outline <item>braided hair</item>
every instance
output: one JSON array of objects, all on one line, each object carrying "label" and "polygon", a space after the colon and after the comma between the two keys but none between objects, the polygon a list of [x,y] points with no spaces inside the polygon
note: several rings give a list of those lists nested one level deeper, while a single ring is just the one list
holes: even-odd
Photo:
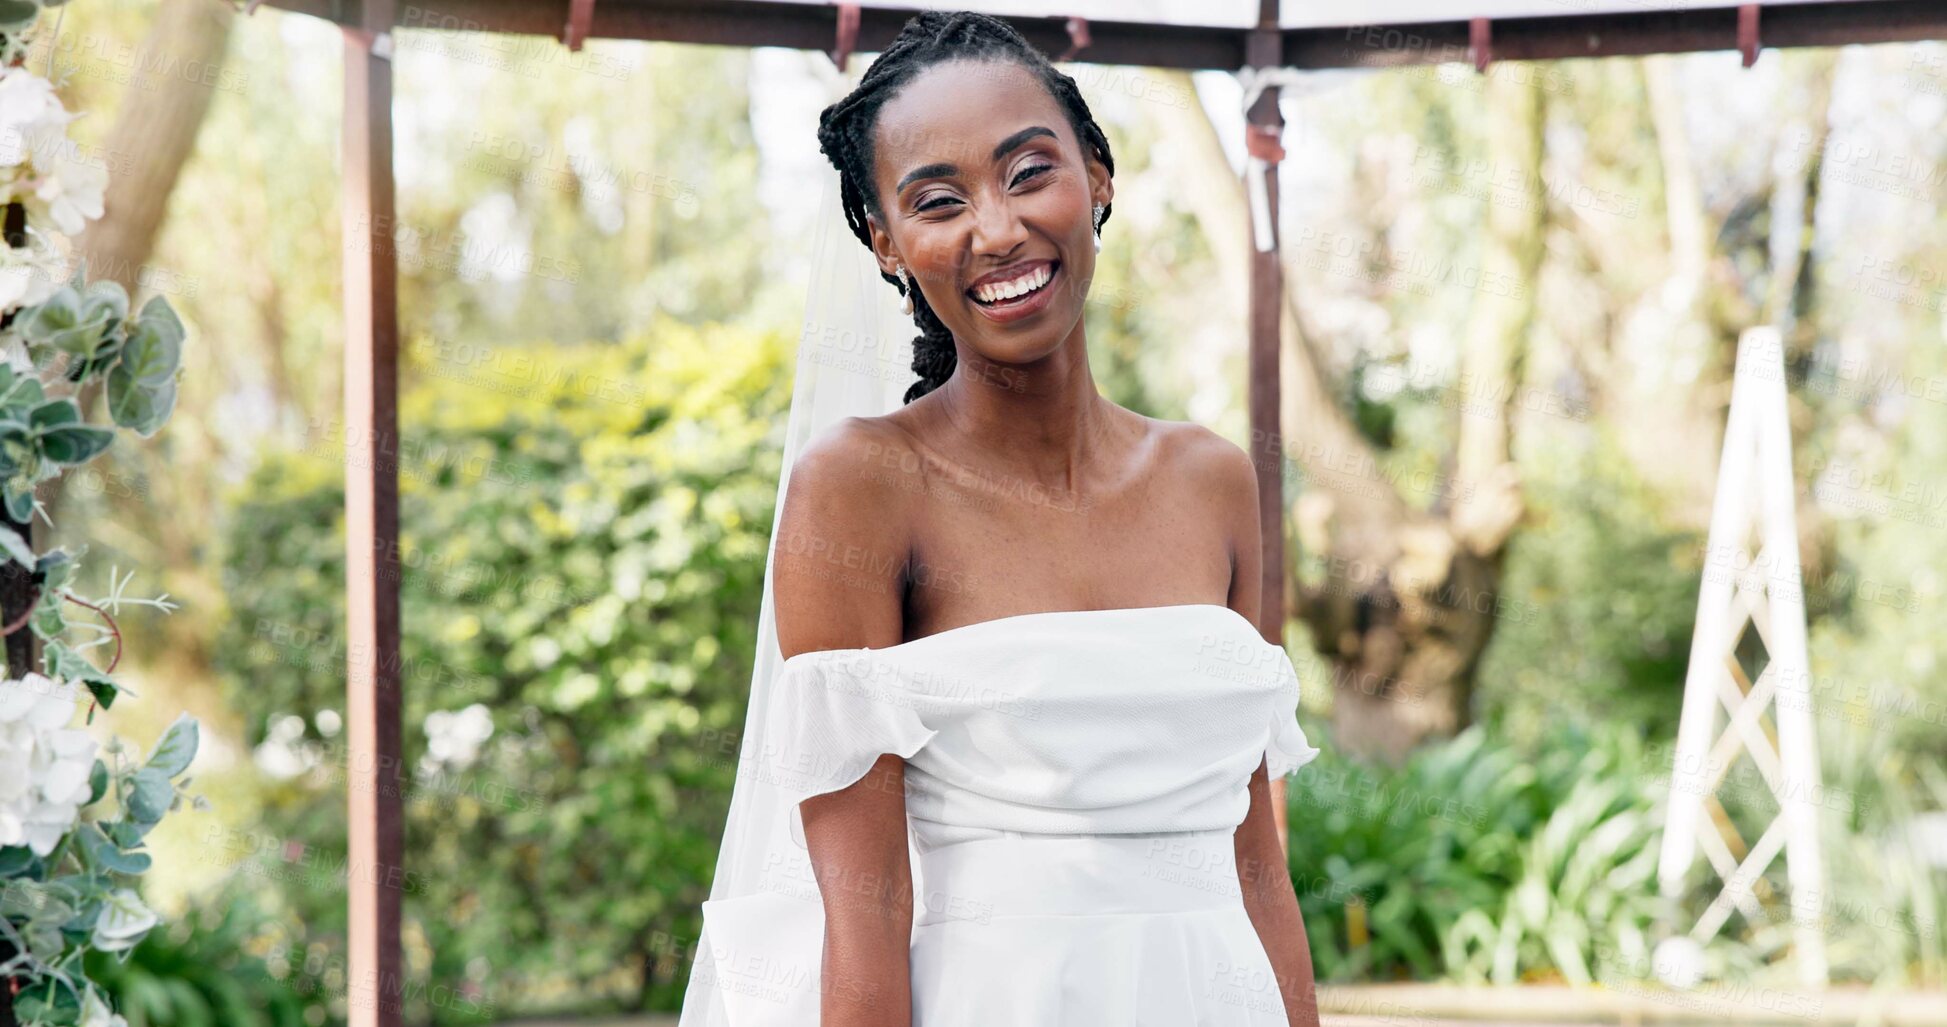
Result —
[{"label": "braided hair", "polygon": [[[1113,174],[1114,166],[1107,138],[1094,119],[1074,80],[1055,66],[1004,20],[978,13],[926,11],[909,20],[898,36],[872,63],[853,92],[822,111],[818,136],[821,149],[840,173],[841,201],[849,227],[865,246],[872,247],[866,213],[881,214],[873,172],[873,133],[881,107],[924,68],[956,60],[1006,61],[1018,63],[1037,76],[1063,110],[1086,153]],[[952,376],[958,360],[951,335],[915,285],[910,290],[902,277],[881,271],[881,276],[910,298],[920,335],[914,341],[913,371],[920,377],[903,398],[909,403],[941,385]],[[1110,205],[1104,205],[1100,221],[1107,222]]]}]

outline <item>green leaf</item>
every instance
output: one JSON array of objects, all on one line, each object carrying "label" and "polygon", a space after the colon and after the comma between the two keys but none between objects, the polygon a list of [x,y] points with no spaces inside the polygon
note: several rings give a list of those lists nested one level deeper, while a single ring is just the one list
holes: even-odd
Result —
[{"label": "green leaf", "polygon": [[0,370],[0,395],[0,408],[8,411],[10,419],[25,420],[33,409],[45,401],[44,389],[38,378],[30,374],[24,374],[9,365]]},{"label": "green leaf", "polygon": [[66,397],[45,401],[35,406],[30,415],[30,427],[37,429],[82,422],[82,417],[78,405],[71,399]]},{"label": "green leaf", "polygon": [[146,830],[142,825],[133,824],[126,821],[110,821],[105,824],[106,833],[121,849],[129,850],[141,847]]},{"label": "green leaf", "polygon": [[130,819],[135,822],[152,825],[160,821],[168,810],[174,796],[173,787],[168,777],[156,768],[146,767],[129,778],[129,792],[125,801]]},{"label": "green leaf", "polygon": [[61,289],[24,317],[21,332],[30,344],[45,345],[84,360],[92,355],[117,322],[126,315],[126,294],[121,293],[119,313],[114,295],[121,292],[119,285],[111,292],[91,289],[85,298],[71,287]]},{"label": "green leaf", "polygon": [[146,303],[121,349],[121,363],[139,384],[158,386],[170,380],[178,369],[185,332],[182,323],[167,302],[158,296]]},{"label": "green leaf", "polygon": [[37,564],[36,556],[28,543],[16,530],[0,524],[0,547],[13,562],[17,563],[31,571]]},{"label": "green leaf", "polygon": [[[106,764],[98,758],[94,763],[90,776],[90,797],[84,805],[92,805],[102,799],[107,792],[110,782],[110,775]],[[103,702],[104,709],[109,703]]]},{"label": "green leaf", "polygon": [[31,491],[17,489],[10,480],[4,494],[6,512],[14,521],[24,523],[29,521],[33,512],[34,495]]},{"label": "green leaf", "polygon": [[83,292],[81,310],[84,321],[119,322],[127,318],[130,302],[126,291],[120,283],[112,279],[105,279],[89,284]]},{"label": "green leaf", "polygon": [[75,555],[64,548],[57,548],[40,554],[36,571],[40,576],[44,590],[53,591],[65,588],[69,582],[75,567]]},{"label": "green leaf", "polygon": [[110,709],[120,690],[114,682],[99,674],[89,675],[84,674],[80,677],[101,708]]},{"label": "green leaf", "polygon": [[17,31],[31,25],[39,15],[39,5],[29,0],[0,0],[0,30]]},{"label": "green leaf", "polygon": [[40,436],[42,451],[48,459],[58,464],[72,466],[87,462],[106,449],[113,442],[114,436],[112,429],[94,425],[74,424],[49,429]]},{"label": "green leaf", "polygon": [[124,852],[93,824],[84,824],[77,832],[91,865],[99,869],[121,874],[133,875],[145,873],[151,866],[152,860],[149,854]]},{"label": "green leaf", "polygon": [[199,738],[199,723],[187,713],[182,713],[167,729],[146,764],[147,769],[160,771],[166,778],[173,778],[183,773],[191,763],[198,748]]},{"label": "green leaf", "polygon": [[8,847],[0,847],[0,878],[9,878],[21,875],[37,862],[32,850],[24,846],[12,846]]},{"label": "green leaf", "polygon": [[116,424],[134,430],[144,437],[152,436],[169,417],[175,402],[176,388],[173,378],[160,385],[148,385],[138,380],[125,364],[117,364],[107,375],[107,391],[111,414]]}]

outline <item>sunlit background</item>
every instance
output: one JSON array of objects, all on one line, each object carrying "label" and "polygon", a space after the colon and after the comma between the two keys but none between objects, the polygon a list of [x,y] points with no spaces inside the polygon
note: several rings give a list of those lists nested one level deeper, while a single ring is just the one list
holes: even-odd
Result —
[{"label": "sunlit background", "polygon": [[[1608,995],[1648,996],[1661,916],[1654,873],[1737,338],[1751,324],[1784,325],[1830,900],[1820,923],[1836,987],[1904,994],[1947,990],[1947,693],[1941,666],[1947,630],[1947,45],[1770,51],[1747,70],[1736,53],[1312,74],[1286,91],[1281,223],[1293,325],[1285,356],[1325,382],[1332,404],[1286,413],[1294,659],[1306,681],[1301,720],[1326,755],[1291,781],[1290,856],[1320,982],[1601,986]],[[688,971],[732,781],[823,159],[812,136],[818,110],[849,87],[828,56],[794,51],[595,42],[573,54],[551,39],[405,30],[395,34],[407,750],[406,945],[411,1023],[675,1011]],[[206,725],[194,784],[216,807],[165,823],[144,896],[171,919],[123,964],[102,964],[133,1024],[336,1024],[346,1015],[345,878],[345,784],[339,161],[342,37],[332,25],[268,8],[234,17],[212,0],[84,0],[28,59],[50,65],[85,146],[146,126],[145,161],[114,172],[166,210],[153,244],[120,245],[105,272],[169,298],[190,328],[178,411],[166,431],[69,482],[62,501],[84,511],[91,573],[132,566],[183,608],[125,619],[135,690],[99,727],[146,740],[186,708]],[[1092,370],[1109,398],[1152,417],[1197,421],[1246,444],[1243,123],[1234,76],[1071,65],[1117,154],[1116,201],[1088,314]],[[1733,919],[1704,952],[1707,988],[1762,1013],[1764,989],[1792,982],[1782,863],[1757,888],[1774,920]],[[1505,426],[1509,469],[1491,477],[1506,522],[1455,528],[1457,445],[1471,418]],[[1722,817],[1749,844],[1777,806],[1748,760],[1725,782]],[[1397,560],[1391,585],[1362,574],[1344,526],[1374,510]],[[1429,612],[1454,567],[1489,599],[1484,617]],[[1307,463],[1303,447],[1335,424],[1364,447]],[[156,41],[192,7],[204,42]]]}]

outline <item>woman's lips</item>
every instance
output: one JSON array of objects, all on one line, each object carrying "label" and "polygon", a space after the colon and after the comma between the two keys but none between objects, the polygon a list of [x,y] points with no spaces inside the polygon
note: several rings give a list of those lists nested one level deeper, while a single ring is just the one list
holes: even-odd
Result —
[{"label": "woman's lips", "polygon": [[993,303],[981,302],[969,292],[967,297],[974,308],[989,319],[999,323],[1007,323],[1031,316],[1046,308],[1051,301],[1055,288],[1061,281],[1062,265],[1057,261],[1050,263],[1049,281],[1031,292]]}]

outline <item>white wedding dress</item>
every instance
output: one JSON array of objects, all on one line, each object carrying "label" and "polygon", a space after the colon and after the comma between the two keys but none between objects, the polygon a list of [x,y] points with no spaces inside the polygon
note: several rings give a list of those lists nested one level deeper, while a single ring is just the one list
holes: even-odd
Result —
[{"label": "white wedding dress", "polygon": [[[753,727],[765,751],[742,753],[740,787],[776,787],[789,804],[793,846],[780,846],[756,887],[704,903],[705,932],[686,1007],[713,989],[708,1005],[731,1027],[814,1027],[819,1021],[823,907],[803,840],[798,801],[855,783],[884,752],[904,757],[914,891],[910,968],[914,1027],[1268,1027],[1287,1024],[1279,986],[1241,899],[1232,836],[1249,809],[1248,781],[1262,760],[1276,779],[1316,757],[1296,719],[1299,681],[1285,650],[1264,641],[1247,618],[1221,605],[1194,605],[1033,613],[970,624],[893,646],[802,653],[783,662],[764,724]],[[877,881],[858,881],[859,894],[884,895]]]}]

